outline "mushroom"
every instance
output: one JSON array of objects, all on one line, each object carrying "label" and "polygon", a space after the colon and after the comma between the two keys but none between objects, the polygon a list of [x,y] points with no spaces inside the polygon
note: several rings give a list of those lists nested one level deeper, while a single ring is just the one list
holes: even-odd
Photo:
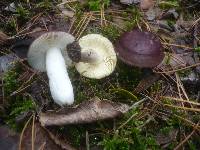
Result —
[{"label": "mushroom", "polygon": [[33,41],[29,48],[28,55],[28,62],[33,68],[38,70],[42,72],[47,72],[47,75],[49,79],[50,92],[54,101],[61,106],[66,104],[71,105],[74,101],[74,97],[73,88],[69,77],[67,72],[66,65],[70,65],[71,61],[67,54],[66,54],[64,50],[66,50],[66,46],[71,43],[74,42],[74,37],[71,35],[67,33],[63,32],[49,32],[40,36],[40,37]]},{"label": "mushroom", "polygon": [[183,59],[177,54],[164,53],[162,45],[158,37],[152,33],[146,31],[142,31],[138,29],[133,29],[133,30],[129,32],[125,32],[120,38],[115,45],[115,50],[118,56],[121,60],[127,64],[143,68],[153,68],[155,67],[161,69],[166,68],[170,66],[173,68],[177,68],[180,67],[185,66],[185,63]]},{"label": "mushroom", "polygon": [[78,72],[84,76],[90,78],[100,79],[105,77],[109,75],[113,72],[116,65],[117,59],[116,54],[114,50],[114,48],[111,42],[106,38],[99,34],[89,34],[79,39],[78,43],[76,42],[73,43],[68,45],[67,48],[69,56],[73,61],[77,62],[75,66]]},{"label": "mushroom", "polygon": [[125,32],[120,38],[117,42],[115,46],[115,49],[118,56],[122,61],[130,65],[147,68],[152,68],[156,66],[160,63],[161,63],[164,57],[164,54],[162,45],[158,38],[153,34],[149,32],[145,31],[146,32],[141,31],[138,29],[133,29],[133,30],[129,32]]}]

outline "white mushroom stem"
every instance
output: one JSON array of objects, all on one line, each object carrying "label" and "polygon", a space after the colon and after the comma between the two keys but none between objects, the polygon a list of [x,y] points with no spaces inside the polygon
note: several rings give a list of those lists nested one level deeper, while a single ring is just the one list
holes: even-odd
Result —
[{"label": "white mushroom stem", "polygon": [[95,52],[91,51],[86,51],[88,52],[81,52],[81,58],[80,62],[91,63],[95,63],[93,64],[100,62],[101,61],[101,57],[99,56],[100,55]]},{"label": "white mushroom stem", "polygon": [[56,48],[51,48],[48,52],[47,50],[46,59],[46,66],[47,74],[49,79],[49,83],[51,94],[55,102],[60,105],[68,104],[69,105],[73,103],[74,101],[74,97],[73,88],[66,69],[65,61],[61,53],[60,49]]}]

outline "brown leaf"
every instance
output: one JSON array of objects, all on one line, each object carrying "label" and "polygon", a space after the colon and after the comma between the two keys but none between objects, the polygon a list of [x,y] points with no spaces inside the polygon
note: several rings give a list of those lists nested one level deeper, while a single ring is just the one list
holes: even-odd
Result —
[{"label": "brown leaf", "polygon": [[1,45],[5,44],[8,40],[9,36],[4,33],[1,31],[0,32],[0,45]]},{"label": "brown leaf", "polygon": [[182,55],[180,54],[170,53],[166,53],[165,57],[162,62],[163,63],[161,63],[156,67],[159,69],[164,71],[168,71],[173,69],[175,70],[181,68],[186,67],[186,63],[182,57]]},{"label": "brown leaf", "polygon": [[163,149],[167,147],[165,146],[167,146],[175,140],[177,136],[178,131],[175,129],[170,130],[172,131],[168,131],[170,132],[166,134],[162,133],[158,133],[156,136],[156,142],[160,145],[161,145]]},{"label": "brown leaf", "polygon": [[113,118],[119,116],[128,111],[129,107],[128,105],[119,103],[115,103],[107,100],[101,100],[97,98],[93,98],[93,99],[84,102],[77,106],[78,107],[70,108],[66,109],[65,112],[57,112],[41,113],[39,117],[40,117],[40,121],[43,126],[59,125],[74,124],[78,124],[95,122],[95,121]]},{"label": "brown leaf", "polygon": [[134,90],[134,93],[138,93],[142,92],[146,90],[151,86],[157,81],[159,80],[160,76],[159,74],[152,74],[148,76],[141,80],[137,86]]},{"label": "brown leaf", "polygon": [[140,7],[142,10],[146,10],[153,7],[154,5],[154,1],[152,0],[141,0],[140,3]]},{"label": "brown leaf", "polygon": [[74,17],[75,13],[72,11],[66,10],[62,10],[62,14],[67,17],[71,17],[70,18]]},{"label": "brown leaf", "polygon": [[120,3],[128,5],[130,5],[135,1],[133,0],[120,0]]},{"label": "brown leaf", "polygon": [[0,56],[0,74],[4,72],[6,72],[10,69],[14,67],[14,62],[18,61],[19,59],[13,54],[7,54],[9,55]]},{"label": "brown leaf", "polygon": [[21,150],[31,150],[32,148],[32,134],[33,132],[35,137],[34,140],[34,149],[41,150],[59,150],[63,149],[68,150],[74,150],[76,149],[72,147],[66,142],[67,141],[63,142],[55,136],[49,131],[41,126],[39,123],[35,123],[34,126],[34,133],[32,130],[32,125],[29,125],[26,129],[23,135],[21,147]]},{"label": "brown leaf", "polygon": [[0,149],[5,150],[16,150],[18,149],[19,135],[10,130],[9,128],[5,126],[1,126],[0,129]]}]

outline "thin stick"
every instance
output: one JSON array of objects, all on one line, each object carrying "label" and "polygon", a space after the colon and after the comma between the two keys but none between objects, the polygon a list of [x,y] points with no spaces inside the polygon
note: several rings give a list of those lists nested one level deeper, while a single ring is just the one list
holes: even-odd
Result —
[{"label": "thin stick", "polygon": [[68,3],[67,6],[71,11],[76,12],[76,10],[72,8]]},{"label": "thin stick", "polygon": [[165,96],[160,97],[162,98],[171,99],[176,101],[190,103],[191,104],[200,106],[200,103],[192,102],[194,101],[189,101],[177,98]]},{"label": "thin stick", "polygon": [[34,146],[35,142],[35,115],[33,115],[32,126],[32,147],[31,145],[32,149],[33,150],[35,150]]},{"label": "thin stick", "polygon": [[36,75],[36,72],[35,72],[31,75],[33,76],[29,76],[31,77],[22,85],[15,91],[13,92],[12,93],[10,96],[16,95],[18,93],[24,90],[32,84],[30,84],[24,87],[24,85],[25,85],[29,82],[30,82],[32,78]]},{"label": "thin stick", "polygon": [[[187,119],[182,117],[175,114],[174,115],[174,116],[186,122],[191,126],[194,128],[197,124],[196,124],[191,121]],[[197,129],[198,130],[200,131],[200,126],[198,124]]]},{"label": "thin stick", "polygon": [[184,70],[192,68],[200,65],[200,63],[198,63],[185,67],[178,69],[166,71],[156,71],[154,68],[153,72],[158,73],[166,74],[173,73],[175,72]]},{"label": "thin stick", "polygon": [[102,9],[102,13],[103,17],[102,15],[103,19],[103,22],[106,27],[107,25],[105,15],[105,8],[104,10],[105,4],[103,2]]},{"label": "thin stick", "polygon": [[77,0],[65,0],[65,1],[57,5],[58,6],[63,5],[74,2],[77,2]]},{"label": "thin stick", "polygon": [[92,15],[91,13],[85,25],[81,31],[80,32],[77,38],[78,40],[82,34],[85,30],[91,20],[92,16]]},{"label": "thin stick", "polygon": [[76,30],[80,27],[78,26],[82,26],[82,25],[85,21],[87,17],[85,16],[84,15],[82,19],[81,19],[76,27],[72,33],[73,34],[75,34]]},{"label": "thin stick", "polygon": [[186,107],[176,106],[168,104],[162,104],[165,106],[179,109],[187,110],[187,111],[200,112],[200,109],[196,108],[190,108]]},{"label": "thin stick", "polygon": [[69,34],[76,20],[75,18],[73,21],[72,19],[72,22],[68,31]]},{"label": "thin stick", "polygon": [[194,48],[186,46],[176,44],[166,43],[161,43],[164,45],[173,46],[177,47],[184,48],[191,50],[194,50]]},{"label": "thin stick", "polygon": [[126,120],[128,121],[125,121],[122,125],[117,128],[117,130],[121,129],[122,128],[130,121],[139,113],[136,113],[134,114],[130,117]]},{"label": "thin stick", "polygon": [[[114,25],[115,26],[123,31],[125,31],[125,29],[124,29],[118,25],[113,22],[106,20],[104,20],[104,21]],[[97,18],[96,18],[96,20],[101,20]]]},{"label": "thin stick", "polygon": [[101,27],[103,27],[103,4],[101,7],[100,13],[101,11],[100,15],[102,15],[100,17]]},{"label": "thin stick", "polygon": [[75,36],[75,37],[79,37],[78,36],[82,30],[83,26],[84,27],[88,20],[88,15],[86,14],[84,21],[83,21],[78,30]]},{"label": "thin stick", "polygon": [[4,84],[4,79],[2,77],[2,95],[3,99],[2,97],[3,101],[3,106],[5,103],[5,97]]},{"label": "thin stick", "polygon": [[30,22],[33,21],[31,25],[23,29],[16,34],[17,35],[11,36],[14,37],[27,30],[33,26],[35,22],[43,13],[41,13],[37,15],[32,18],[31,21],[28,22]]},{"label": "thin stick", "polygon": [[87,130],[86,132],[86,150],[90,150],[89,139],[89,135]]},{"label": "thin stick", "polygon": [[199,124],[199,121],[195,126],[192,132],[180,143],[174,148],[174,150],[178,150],[182,145],[190,139],[190,138],[195,132]]},{"label": "thin stick", "polygon": [[33,114],[26,123],[23,128],[20,136],[19,145],[19,150],[22,150],[22,140],[25,130],[30,122],[34,115],[35,114]]}]

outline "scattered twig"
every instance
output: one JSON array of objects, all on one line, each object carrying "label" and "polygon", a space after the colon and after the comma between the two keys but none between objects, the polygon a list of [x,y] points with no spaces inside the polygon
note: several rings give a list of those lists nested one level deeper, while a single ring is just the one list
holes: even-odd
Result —
[{"label": "scattered twig", "polygon": [[173,149],[175,150],[179,150],[183,144],[189,140],[190,137],[191,139],[191,137],[195,132],[199,124],[199,121],[195,126],[192,132],[180,143]]},{"label": "scattered twig", "polygon": [[23,136],[25,131],[28,126],[28,125],[33,117],[35,115],[33,114],[26,123],[23,128],[20,136],[19,145],[19,150],[22,150],[22,144]]},{"label": "scattered twig", "polygon": [[86,131],[86,150],[90,150],[89,137],[88,131]]},{"label": "scattered twig", "polygon": [[200,63],[198,63],[188,66],[178,69],[171,70],[167,71],[156,71],[154,68],[153,72],[157,73],[166,74],[174,73],[175,72],[184,70],[192,68],[200,65]]},{"label": "scattered twig", "polygon": [[70,3],[77,2],[77,0],[64,0],[63,2],[57,5],[58,6],[64,5]]},{"label": "scattered twig", "polygon": [[33,115],[32,124],[32,138],[31,139],[32,143],[31,148],[32,146],[32,150],[35,150],[34,146],[35,144],[35,114]]},{"label": "scattered twig", "polygon": [[163,96],[161,98],[173,100],[181,102],[190,103],[190,104],[200,106],[200,103],[195,102],[186,100],[173,97]]},{"label": "scattered twig", "polygon": [[200,109],[196,108],[183,107],[179,106],[172,105],[168,104],[162,104],[165,106],[174,108],[179,109],[190,111],[195,112],[200,112]]}]

